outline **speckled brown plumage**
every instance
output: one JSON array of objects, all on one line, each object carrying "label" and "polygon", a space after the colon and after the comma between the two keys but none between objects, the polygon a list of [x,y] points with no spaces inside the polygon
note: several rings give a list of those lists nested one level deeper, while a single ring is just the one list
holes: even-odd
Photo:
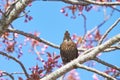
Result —
[{"label": "speckled brown plumage", "polygon": [[65,64],[78,57],[78,52],[76,44],[72,41],[70,35],[68,31],[66,31],[64,35],[64,38],[62,44],[60,46],[60,53],[63,63],[64,64]]}]

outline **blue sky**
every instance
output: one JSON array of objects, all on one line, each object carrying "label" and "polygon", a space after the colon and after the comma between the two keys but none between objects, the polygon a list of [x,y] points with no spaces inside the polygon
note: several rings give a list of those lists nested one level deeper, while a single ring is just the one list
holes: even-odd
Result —
[{"label": "blue sky", "polygon": [[[82,16],[78,16],[76,17],[78,18],[74,19],[69,18],[72,16],[70,10],[69,12],[69,16],[67,17],[63,16],[65,15],[59,12],[61,8],[69,5],[62,2],[48,2],[36,1],[35,3],[34,1],[31,7],[27,7],[26,11],[29,11],[30,9],[29,16],[30,14],[33,18],[33,20],[27,23],[24,23],[24,17],[18,19],[13,22],[13,26],[17,29],[27,32],[36,32],[34,31],[40,32],[40,37],[45,39],[49,41],[58,45],[60,45],[63,39],[64,32],[68,29],[71,35],[71,37],[74,33],[80,36],[83,36],[84,32],[84,21]],[[84,14],[87,18],[87,29],[90,30],[101,23],[104,19],[103,7],[102,9],[101,7],[97,10],[92,10],[88,12],[84,11],[83,12]],[[40,64],[39,61],[36,60],[36,55],[28,52],[29,46],[25,46],[23,49],[24,53],[23,57],[20,58],[20,59],[25,65],[27,69],[30,67],[34,66],[37,64],[41,65]],[[2,58],[2,56],[0,56],[0,69],[5,70],[10,72],[21,71],[21,70],[22,69],[17,67],[20,66],[13,61],[12,60],[8,61],[7,60]],[[119,51],[115,51],[115,52],[106,53],[101,56],[100,57],[104,60],[110,63],[114,63],[116,65],[120,66],[120,64],[118,61],[120,60],[119,55],[120,57]],[[102,34],[106,31],[105,30],[109,28],[120,15],[116,10],[113,14],[113,15],[100,29],[100,30]],[[80,75],[81,80],[93,80],[92,77],[93,73],[83,70],[82,71],[81,69],[77,71],[81,74]],[[115,27],[115,29],[108,35],[108,39],[109,38],[119,33],[120,28],[118,25],[120,25],[120,23]],[[59,50],[55,49],[50,47],[46,50],[52,53],[55,52],[58,54],[59,54]],[[104,66],[97,64],[99,65],[95,66],[98,70],[100,69],[104,70],[106,69],[102,67]],[[20,43],[25,39],[22,37],[18,39],[18,43],[19,41]],[[109,8],[107,8],[107,13],[108,15],[111,11],[111,9]],[[21,75],[17,75],[17,77],[19,76]],[[78,13],[75,14],[78,15]],[[104,8],[106,8],[105,6]]]}]

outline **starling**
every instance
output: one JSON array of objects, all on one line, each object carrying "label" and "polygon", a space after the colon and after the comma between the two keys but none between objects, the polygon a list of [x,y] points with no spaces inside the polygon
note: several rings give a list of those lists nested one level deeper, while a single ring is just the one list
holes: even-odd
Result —
[{"label": "starling", "polygon": [[64,35],[64,38],[62,44],[60,46],[60,53],[63,63],[64,64],[65,64],[78,57],[78,52],[76,44],[73,42],[68,31],[66,31]]}]

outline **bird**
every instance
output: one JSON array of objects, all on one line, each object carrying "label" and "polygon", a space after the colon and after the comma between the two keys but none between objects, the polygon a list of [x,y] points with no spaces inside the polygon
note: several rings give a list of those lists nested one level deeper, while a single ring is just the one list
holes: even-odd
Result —
[{"label": "bird", "polygon": [[72,60],[78,57],[78,50],[76,45],[72,40],[70,36],[70,34],[67,30],[64,34],[63,42],[61,43],[60,48],[60,53],[62,60],[62,61],[64,65],[71,61]]}]

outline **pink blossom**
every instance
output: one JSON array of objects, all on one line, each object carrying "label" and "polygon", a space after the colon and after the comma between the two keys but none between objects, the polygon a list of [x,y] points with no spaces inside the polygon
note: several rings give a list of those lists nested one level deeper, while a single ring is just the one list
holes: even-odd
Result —
[{"label": "pink blossom", "polygon": [[3,72],[3,71],[0,70],[0,76],[2,76]]},{"label": "pink blossom", "polygon": [[92,74],[94,75],[92,76],[94,80],[99,80],[97,75],[96,74]]},{"label": "pink blossom", "polygon": [[63,9],[60,10],[61,13],[65,13],[65,10]]}]

